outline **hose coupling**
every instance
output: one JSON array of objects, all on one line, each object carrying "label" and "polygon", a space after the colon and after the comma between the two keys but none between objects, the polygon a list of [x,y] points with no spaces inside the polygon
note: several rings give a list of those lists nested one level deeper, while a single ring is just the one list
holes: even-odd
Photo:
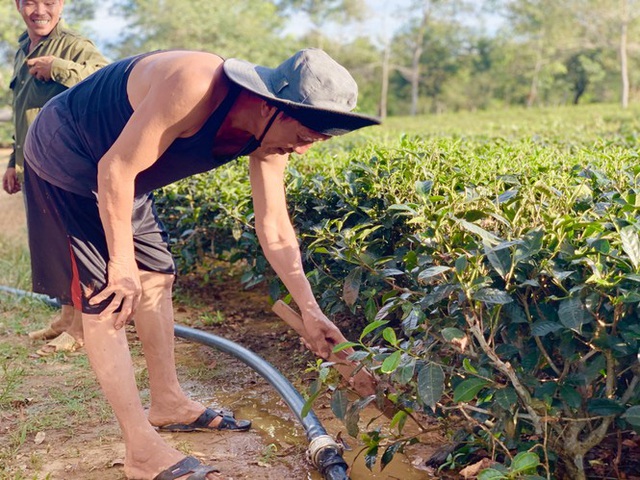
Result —
[{"label": "hose coupling", "polygon": [[319,457],[320,453],[329,448],[334,450],[341,456],[344,450],[343,446],[335,441],[330,435],[320,435],[312,440],[309,444],[309,447],[307,451],[308,459],[318,470],[321,464]]}]

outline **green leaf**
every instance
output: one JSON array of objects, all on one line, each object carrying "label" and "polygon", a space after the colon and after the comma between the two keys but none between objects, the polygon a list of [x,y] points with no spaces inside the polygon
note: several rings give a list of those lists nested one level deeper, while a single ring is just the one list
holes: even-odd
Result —
[{"label": "green leaf", "polygon": [[542,247],[543,232],[542,229],[536,229],[527,233],[523,239],[523,242],[518,245],[514,254],[513,262],[517,264],[529,258],[539,252]]},{"label": "green leaf", "polygon": [[640,427],[640,405],[636,405],[631,407],[626,410],[622,417],[625,420],[634,427]]},{"label": "green leaf", "polygon": [[536,321],[531,326],[531,333],[533,336],[537,336],[541,337],[546,335],[564,329],[563,325],[557,322],[547,321]]},{"label": "green leaf", "polygon": [[360,336],[361,341],[364,337],[378,328],[385,325],[390,322],[384,320],[379,320],[371,323],[366,326]]},{"label": "green leaf", "polygon": [[466,337],[465,333],[461,330],[457,328],[450,327],[442,329],[441,333],[443,337],[447,342],[451,342],[456,339],[461,339]]},{"label": "green leaf", "polygon": [[567,328],[573,330],[580,331],[582,326],[592,321],[594,319],[585,308],[579,297],[574,297],[562,301],[559,306],[558,315],[561,323]]},{"label": "green leaf", "polygon": [[630,225],[621,229],[620,234],[623,248],[636,270],[640,267],[640,240],[638,234],[638,229],[634,226]]},{"label": "green leaf", "polygon": [[392,345],[396,346],[398,342],[397,337],[395,331],[390,327],[388,327],[384,329],[383,334],[383,338]]},{"label": "green leaf", "polygon": [[596,398],[590,399],[587,403],[587,410],[591,413],[595,415],[606,416],[616,415],[620,414],[625,411],[624,407],[618,402],[614,400],[605,398]]},{"label": "green leaf", "polygon": [[516,391],[511,387],[505,387],[507,388],[500,389],[495,393],[494,398],[497,404],[505,410],[509,411],[518,401],[518,397]]},{"label": "green leaf", "polygon": [[510,470],[512,474],[517,474],[527,472],[538,467],[540,464],[540,460],[537,454],[530,452],[519,452],[514,458],[512,462]]},{"label": "green leaf", "polygon": [[560,395],[561,399],[565,401],[570,408],[577,409],[581,407],[582,403],[582,397],[578,391],[574,388],[568,385],[564,385],[560,387]]},{"label": "green leaf", "polygon": [[359,295],[362,278],[362,267],[356,267],[348,274],[345,280],[343,287],[343,298],[345,302],[348,306],[353,306],[357,300]]},{"label": "green leaf", "polygon": [[381,373],[390,373],[396,370],[399,364],[401,359],[402,351],[398,350],[387,357],[383,362],[381,368]]},{"label": "green leaf", "polygon": [[505,480],[508,478],[501,472],[492,468],[481,471],[477,478],[479,480]]},{"label": "green leaf", "polygon": [[415,371],[416,361],[412,360],[407,364],[400,366],[396,371],[397,377],[397,381],[402,385],[407,385],[412,379]]},{"label": "green leaf", "polygon": [[484,247],[485,254],[490,263],[499,275],[504,279],[511,268],[511,254],[509,249],[503,248],[505,249],[491,248],[489,244],[485,244]]},{"label": "green leaf", "polygon": [[335,346],[332,350],[333,353],[337,353],[346,349],[355,347],[360,345],[359,343],[346,341],[348,342],[343,342]]},{"label": "green leaf", "polygon": [[331,409],[335,416],[341,420],[344,420],[347,413],[348,402],[348,398],[346,392],[340,389],[336,389],[333,394],[331,400]]},{"label": "green leaf", "polygon": [[318,388],[309,398],[305,403],[301,412],[301,418],[305,418],[307,415],[311,410],[313,406],[313,404],[318,397],[322,391],[323,390]]},{"label": "green leaf", "polygon": [[473,299],[480,301],[487,304],[498,304],[502,305],[507,304],[513,302],[513,300],[509,294],[505,291],[493,288],[484,288],[479,290],[473,294]]},{"label": "green leaf", "polygon": [[418,277],[418,280],[424,282],[438,275],[450,270],[452,268],[445,266],[433,266],[435,267],[430,267],[421,272]]},{"label": "green leaf", "polygon": [[433,410],[435,410],[436,405],[440,400],[444,392],[444,387],[445,375],[441,366],[433,363],[429,363],[419,370],[417,381],[417,393],[422,402]]},{"label": "green leaf", "polygon": [[483,243],[495,245],[501,243],[502,239],[477,225],[460,219],[458,221],[461,227],[466,230],[481,237]]},{"label": "green leaf", "polygon": [[396,442],[387,447],[384,452],[381,458],[381,471],[392,461],[396,453],[402,448],[403,444],[402,442]]},{"label": "green leaf", "polygon": [[478,370],[472,365],[470,360],[468,358],[464,358],[463,363],[463,368],[465,372],[476,374],[478,373]]},{"label": "green leaf", "polygon": [[454,393],[454,402],[459,403],[465,403],[469,402],[474,399],[479,392],[490,383],[480,378],[470,378],[462,382],[455,388]]}]

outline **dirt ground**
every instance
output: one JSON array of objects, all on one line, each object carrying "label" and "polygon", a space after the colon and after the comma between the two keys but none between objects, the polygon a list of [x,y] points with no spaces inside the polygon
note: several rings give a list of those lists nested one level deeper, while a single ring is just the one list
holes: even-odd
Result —
[{"label": "dirt ground", "polygon": [[[240,361],[208,347],[178,339],[176,349],[178,370],[184,387],[192,396],[209,405],[234,409],[238,417],[253,419],[253,429],[247,433],[208,433],[162,434],[178,448],[220,468],[224,479],[318,479],[322,478],[306,458],[307,441],[304,430],[295,417],[269,384]],[[206,284],[196,277],[180,278],[177,287],[179,301],[175,309],[177,323],[192,326],[232,340],[248,348],[274,365],[302,392],[314,377],[304,371],[313,358],[300,344],[295,334],[271,312],[266,294],[260,290],[244,291],[234,277],[222,275],[215,282]],[[74,424],[73,429],[55,428],[27,434],[8,470],[15,473],[5,479],[70,480],[124,480],[122,465],[124,448],[116,421],[108,412],[97,411],[80,425]],[[433,437],[433,448],[417,446],[405,455],[400,454],[383,473],[376,467],[372,473],[365,467],[360,442],[348,436],[343,425],[331,412],[328,399],[324,399],[313,409],[330,435],[345,439],[349,449],[343,457],[351,464],[351,479],[391,479],[414,480],[432,478],[434,472],[422,467],[423,463],[444,440],[438,436]],[[30,360],[37,363],[40,374],[22,379],[33,396],[8,414],[0,412],[0,444],[19,433],[14,430],[20,416],[33,415],[47,408],[46,398],[57,385],[68,380],[74,370],[63,354],[44,361],[32,354]],[[0,191],[0,234],[17,242],[25,242],[24,214],[21,195],[10,196]],[[40,345],[30,343],[25,334],[10,338],[0,336],[0,342],[15,342],[34,351]],[[131,327],[128,332],[133,353],[140,351],[135,332]],[[371,408],[362,415],[362,428],[375,417],[378,413]],[[144,377],[144,362],[137,353],[134,357],[139,374]],[[7,151],[0,151],[0,165],[4,165]],[[386,428],[386,422],[378,420],[381,429]],[[143,401],[149,392],[142,391]]]}]

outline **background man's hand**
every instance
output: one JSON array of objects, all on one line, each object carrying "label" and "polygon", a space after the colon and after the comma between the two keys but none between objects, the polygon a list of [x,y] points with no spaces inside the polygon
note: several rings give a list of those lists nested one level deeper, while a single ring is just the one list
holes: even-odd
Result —
[{"label": "background man's hand", "polygon": [[21,190],[21,185],[14,167],[8,167],[3,176],[3,189],[9,194],[15,194]]},{"label": "background man's hand", "polygon": [[29,68],[29,73],[35,77],[39,80],[44,81],[51,81],[51,76],[52,64],[56,57],[52,56],[43,56],[35,58],[26,60],[26,62]]}]

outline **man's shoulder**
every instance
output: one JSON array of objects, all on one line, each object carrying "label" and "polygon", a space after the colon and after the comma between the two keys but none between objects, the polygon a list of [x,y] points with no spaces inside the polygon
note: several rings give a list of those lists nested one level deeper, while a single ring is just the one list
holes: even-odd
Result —
[{"label": "man's shoulder", "polygon": [[59,38],[69,41],[75,42],[80,41],[93,43],[91,40],[78,32],[74,30],[66,28],[62,28],[58,30]]}]

